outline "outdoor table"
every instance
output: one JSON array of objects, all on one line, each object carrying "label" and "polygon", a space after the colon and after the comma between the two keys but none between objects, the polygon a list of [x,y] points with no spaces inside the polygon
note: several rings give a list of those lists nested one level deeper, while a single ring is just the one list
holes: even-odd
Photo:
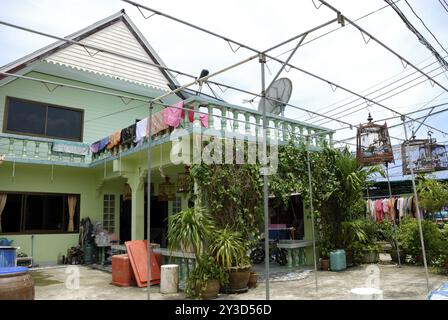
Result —
[{"label": "outdoor table", "polygon": [[308,240],[280,240],[277,245],[278,248],[286,249],[288,253],[288,267],[297,267],[306,265],[306,259],[305,248],[312,245],[312,241]]}]

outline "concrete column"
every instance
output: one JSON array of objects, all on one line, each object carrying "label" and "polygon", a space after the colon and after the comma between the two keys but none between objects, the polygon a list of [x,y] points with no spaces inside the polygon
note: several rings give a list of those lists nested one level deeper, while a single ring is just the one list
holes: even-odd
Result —
[{"label": "concrete column", "polygon": [[141,183],[140,179],[136,178],[127,179],[132,191],[132,226],[131,228],[132,240],[144,240],[144,232],[145,228],[144,219],[144,183]]}]

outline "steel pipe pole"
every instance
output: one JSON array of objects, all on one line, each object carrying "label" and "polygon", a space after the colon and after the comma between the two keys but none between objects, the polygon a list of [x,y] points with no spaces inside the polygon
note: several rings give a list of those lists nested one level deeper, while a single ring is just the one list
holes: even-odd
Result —
[{"label": "steel pipe pole", "polygon": [[[428,292],[430,291],[429,282],[429,274],[428,272],[426,256],[424,240],[422,227],[420,210],[418,197],[416,189],[415,178],[413,166],[413,163],[410,163],[409,167],[410,167],[412,183],[414,195],[416,203],[417,214],[417,218],[419,229],[421,245],[422,249],[423,261],[425,270],[427,290]],[[401,120],[403,121],[403,125],[405,136],[406,142],[404,143],[408,142],[407,128],[406,127],[405,116],[402,116]],[[405,157],[406,155],[406,148],[405,150]],[[405,159],[402,160],[405,161]]]}]

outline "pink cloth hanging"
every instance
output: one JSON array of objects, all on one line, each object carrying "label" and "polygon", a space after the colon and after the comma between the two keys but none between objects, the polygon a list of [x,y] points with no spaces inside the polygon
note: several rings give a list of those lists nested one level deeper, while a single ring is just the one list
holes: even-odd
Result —
[{"label": "pink cloth hanging", "polygon": [[[208,114],[200,113],[199,115],[199,119],[203,127],[208,128]],[[192,124],[194,121],[194,111],[189,111],[189,120]]]},{"label": "pink cloth hanging", "polygon": [[184,113],[183,107],[185,102],[181,101],[170,107],[169,107],[163,110],[163,120],[165,124],[170,126],[176,128],[179,126]]}]

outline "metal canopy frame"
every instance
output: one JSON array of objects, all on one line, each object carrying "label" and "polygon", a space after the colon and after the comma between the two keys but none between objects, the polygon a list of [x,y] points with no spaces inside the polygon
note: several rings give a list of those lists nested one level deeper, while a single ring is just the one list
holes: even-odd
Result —
[{"label": "metal canopy frame", "polygon": [[[228,42],[247,49],[256,53],[256,54],[248,58],[209,75],[201,78],[173,90],[149,101],[149,117],[152,117],[153,104],[159,104],[163,98],[181,91],[200,82],[205,81],[212,77],[220,74],[258,57],[261,68],[261,95],[262,99],[266,98],[265,87],[265,74],[264,70],[267,57],[282,64],[282,66],[276,77],[277,77],[286,66],[290,67],[324,82],[335,88],[340,88],[345,91],[357,96],[402,116],[405,134],[407,141],[407,133],[405,125],[406,116],[413,121],[420,123],[420,122],[405,115],[399,113],[394,110],[344,87],[327,80],[321,77],[290,64],[289,61],[305,37],[308,33],[319,29],[332,23],[337,22],[344,26],[344,20],[348,21],[362,32],[396,55],[403,61],[410,65],[423,74],[431,81],[447,91],[448,89],[443,86],[409,62],[383,44],[363,29],[358,26],[352,21],[344,17],[340,12],[329,5],[325,1],[319,0],[322,3],[337,13],[337,18],[327,22],[305,33],[294,37],[264,51],[260,51],[238,42],[187,22],[129,0],[121,0],[140,9],[145,9],[154,13],[222,39]],[[301,37],[302,38],[293,53],[286,62],[265,53]],[[150,248],[150,201],[148,201],[147,225],[148,255],[148,299],[150,299],[150,265],[151,261],[149,252]],[[268,243],[267,198],[268,200],[267,185],[267,175],[264,173],[264,202],[265,224],[265,250]],[[151,173],[151,139],[149,139],[148,158],[148,197],[150,193]],[[422,248],[426,274],[427,278],[427,285],[429,291],[429,283],[420,217],[419,213],[419,224],[421,236]],[[269,299],[269,260],[266,254],[266,299]],[[265,107],[263,107],[263,129],[267,129],[267,120]],[[267,144],[265,130],[263,130],[263,149],[265,149]],[[165,67],[154,64],[156,67],[181,74],[184,74]],[[309,160],[309,149],[308,152],[308,164],[309,182],[311,182],[311,172]],[[411,167],[414,192],[416,196],[414,176]],[[343,121],[320,115],[343,124]],[[71,40],[60,38],[57,40],[62,40],[68,42],[75,42]],[[315,255],[315,240],[313,240],[314,257]],[[21,29],[27,31],[37,33],[29,29],[23,28]],[[437,128],[431,127],[432,129],[445,133]],[[418,199],[417,200],[417,210],[419,212]],[[317,288],[317,271],[316,273],[316,290]],[[301,109],[310,113],[310,111],[303,108]],[[7,25],[9,24],[0,21],[0,23]],[[48,34],[39,33],[42,35],[49,36]],[[351,124],[345,123],[352,128]],[[315,260],[315,269],[316,271],[316,257]],[[90,48],[95,49],[91,45]],[[312,219],[314,219],[312,211]],[[285,104],[294,107],[293,105]]]}]

